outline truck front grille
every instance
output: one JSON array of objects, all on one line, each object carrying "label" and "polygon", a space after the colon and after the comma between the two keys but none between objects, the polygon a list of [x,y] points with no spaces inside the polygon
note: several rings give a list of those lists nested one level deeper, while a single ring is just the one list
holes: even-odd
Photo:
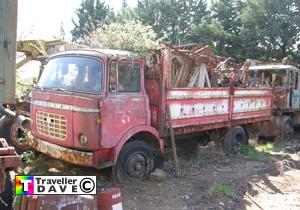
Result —
[{"label": "truck front grille", "polygon": [[41,111],[37,111],[36,117],[37,127],[38,132],[40,133],[56,139],[63,140],[65,140],[67,136],[67,122],[65,116]]}]

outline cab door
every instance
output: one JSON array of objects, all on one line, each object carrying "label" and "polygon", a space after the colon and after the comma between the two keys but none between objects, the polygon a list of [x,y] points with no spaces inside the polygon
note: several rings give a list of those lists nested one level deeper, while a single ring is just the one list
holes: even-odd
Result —
[{"label": "cab door", "polygon": [[116,61],[111,61],[109,67],[108,90],[107,97],[104,99],[101,110],[102,118],[102,134],[101,147],[108,148],[114,147],[125,134],[127,132],[134,127],[147,124],[147,111],[146,106],[148,100],[144,90],[143,71],[143,62],[128,60],[118,60]]}]

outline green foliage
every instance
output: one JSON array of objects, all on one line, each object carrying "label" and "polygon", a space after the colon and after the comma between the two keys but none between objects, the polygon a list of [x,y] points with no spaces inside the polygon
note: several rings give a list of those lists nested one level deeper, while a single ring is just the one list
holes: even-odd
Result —
[{"label": "green foliage", "polygon": [[227,184],[216,184],[212,185],[209,189],[209,192],[213,193],[214,195],[221,196],[230,196],[233,192],[233,190],[232,186],[231,186]]},{"label": "green foliage", "polygon": [[17,73],[16,78],[17,83],[16,88],[16,98],[23,98],[21,97],[26,96],[31,92],[33,85],[34,82],[33,81],[37,79],[35,77],[27,79],[25,79],[21,78]]},{"label": "green foliage", "polygon": [[261,144],[257,145],[257,149],[260,151],[268,153],[273,151],[275,148],[273,143],[267,143],[265,144]]},{"label": "green foliage", "polygon": [[174,44],[178,44],[189,41],[187,38],[190,32],[190,26],[194,23],[200,22],[203,17],[207,14],[207,8],[206,4],[204,0],[191,0],[187,1],[177,0],[139,0],[135,11],[138,19],[142,21],[142,23],[147,25],[151,25],[156,33],[161,37],[166,37],[166,40],[171,42]]},{"label": "green foliage", "polygon": [[[212,0],[209,9],[206,0],[137,0],[137,7],[133,8],[129,7],[126,0],[123,1],[122,8],[117,14],[113,14],[112,10],[100,0],[83,0],[82,4],[76,11],[78,19],[72,32],[73,40],[84,39],[86,43],[92,42],[87,40],[93,35],[93,40],[96,37],[97,46],[119,48],[131,50],[140,48],[141,47],[130,47],[128,43],[136,45],[133,39],[137,37],[138,46],[140,45],[142,35],[134,32],[132,33],[121,31],[130,28],[130,26],[141,22],[145,26],[150,26],[156,34],[154,38],[160,38],[161,40],[175,44],[182,44],[202,42],[207,45],[213,46],[215,51],[218,55],[235,58],[239,61],[243,61],[248,58],[260,60],[274,60],[281,61],[282,58],[287,56],[291,57],[296,61],[300,62],[300,52],[295,49],[300,42],[300,5],[299,0],[249,0],[245,1],[237,0]],[[146,32],[146,37],[149,31],[138,30],[142,33]],[[104,38],[109,35],[112,35],[112,39]],[[121,35],[114,33],[118,30]],[[121,26],[126,24],[128,27]]]},{"label": "green foliage", "polygon": [[97,47],[113,49],[120,49],[138,52],[142,54],[146,52],[150,49],[156,49],[158,45],[155,32],[152,30],[151,26],[144,26],[141,22],[137,21],[128,21],[123,23],[112,23],[103,27],[98,29],[94,34],[93,32],[92,38],[86,40],[87,44],[92,47]]},{"label": "green foliage", "polygon": [[33,163],[35,158],[35,154],[31,151],[27,151],[22,154],[22,159],[25,163],[30,165],[31,164]]},{"label": "green foliage", "polygon": [[116,18],[115,17],[116,22],[121,22],[123,23],[127,21],[137,20],[136,14],[134,10],[133,8],[132,10],[132,8],[128,6],[127,2],[123,0],[122,6],[121,10],[117,13]]},{"label": "green foliage", "polygon": [[222,25],[218,20],[214,19],[205,19],[199,23],[192,24],[191,27],[191,34],[189,37],[190,41],[195,43],[200,42],[204,43],[215,48],[217,54],[221,54],[220,53],[217,48],[217,47],[221,45],[221,40],[224,38],[228,37],[229,35],[228,33],[224,31],[224,29]]},{"label": "green foliage", "polygon": [[259,152],[255,149],[256,148],[250,145],[240,145],[238,149],[238,154],[243,157],[249,158],[249,159],[257,161],[261,161],[262,159],[262,153]]},{"label": "green foliage", "polygon": [[244,6],[241,15],[241,19],[244,26],[242,31],[243,43],[247,43],[248,40],[256,40],[256,45],[247,45],[248,49],[260,54],[257,57],[267,60],[275,58],[281,59],[289,54],[291,54],[297,41],[299,41],[300,26],[298,21],[299,19],[299,9],[297,12],[296,7],[298,1],[294,0],[271,0],[273,1],[265,0],[249,0]]},{"label": "green foliage", "polygon": [[75,12],[77,16],[77,20],[76,22],[73,18],[72,20],[75,27],[74,28],[71,32],[73,41],[79,42],[80,40],[91,36],[89,35],[98,28],[106,24],[112,19],[113,19],[113,13],[111,9],[103,2],[100,0],[83,0],[80,6]]}]

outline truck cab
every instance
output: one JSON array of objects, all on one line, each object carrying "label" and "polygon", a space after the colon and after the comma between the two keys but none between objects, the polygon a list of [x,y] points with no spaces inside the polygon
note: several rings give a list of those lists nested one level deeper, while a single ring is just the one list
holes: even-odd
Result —
[{"label": "truck cab", "polygon": [[299,76],[300,70],[294,66],[290,65],[285,65],[280,64],[276,65],[265,65],[251,66],[249,69],[250,82],[254,85],[271,86],[272,76],[274,74],[276,75],[275,80],[275,97],[276,99],[275,104],[276,108],[281,110],[283,112],[287,112],[299,110],[300,106],[300,98],[299,91],[300,93]]},{"label": "truck cab", "polygon": [[[117,165],[121,174],[126,173],[121,168],[127,168],[126,177],[139,178],[153,169],[153,154],[162,152],[163,144],[156,129],[151,126],[149,100],[144,87],[144,59],[132,53],[124,51],[94,49],[92,50],[78,50],[60,53],[50,57],[37,85],[32,94],[31,108],[32,132],[34,139],[33,147],[38,151],[62,160],[79,165],[100,168]],[[121,152],[122,159],[118,158]],[[127,160],[126,164],[123,160]]]},{"label": "truck cab", "polygon": [[281,143],[292,140],[294,132],[294,124],[300,124],[300,87],[299,80],[300,70],[294,66],[290,65],[276,64],[267,64],[265,65],[255,65],[249,67],[249,78],[251,86],[271,86],[273,74],[275,79],[273,86],[273,112],[274,120],[270,123],[266,124],[261,127],[261,132],[263,136],[275,136],[279,135]]}]

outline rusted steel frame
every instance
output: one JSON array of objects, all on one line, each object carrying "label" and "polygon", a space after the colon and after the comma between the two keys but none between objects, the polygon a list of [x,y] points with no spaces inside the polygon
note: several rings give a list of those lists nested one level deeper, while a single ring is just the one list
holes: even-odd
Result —
[{"label": "rusted steel frame", "polygon": [[193,47],[198,45],[200,44],[194,43],[190,44],[188,44],[175,46],[173,47],[178,48]]},{"label": "rusted steel frame", "polygon": [[170,110],[170,106],[168,104],[167,108],[168,122],[170,133],[171,143],[172,147],[173,161],[174,159],[175,173],[176,177],[179,177],[180,176],[179,169],[178,161],[177,156],[176,146],[175,139],[174,130],[172,126],[172,122]]},{"label": "rusted steel frame", "polygon": [[20,156],[18,156],[13,147],[9,147],[5,139],[0,139],[1,156],[0,157],[0,191],[4,191],[5,189],[6,172],[5,174],[6,169],[14,169],[21,165],[21,160]]},{"label": "rusted steel frame", "polygon": [[6,155],[14,155],[15,153],[15,149],[12,147],[8,147],[6,148],[0,148],[0,154],[1,156]]},{"label": "rusted steel frame", "polygon": [[220,63],[214,70],[215,70],[219,69],[222,65],[226,64],[226,63],[233,58],[230,57]]},{"label": "rusted steel frame", "polygon": [[207,46],[201,48],[195,51],[193,54],[201,54],[204,50],[209,48],[208,44]]},{"label": "rusted steel frame", "polygon": [[266,95],[249,95],[245,96],[237,95],[233,97],[238,99],[241,98],[248,98],[246,99],[251,98],[269,98],[274,96],[272,94],[268,94]]},{"label": "rusted steel frame", "polygon": [[94,153],[88,152],[84,152],[71,149],[60,146],[49,142],[43,141],[39,139],[35,139],[33,144],[32,146],[35,150],[54,158],[63,160],[70,163],[83,166],[94,167],[93,154]]},{"label": "rusted steel frame", "polygon": [[234,95],[234,91],[235,87],[234,89],[233,79],[231,77],[230,82],[230,87],[229,96],[230,94],[229,99],[229,107],[228,105],[229,109],[229,121],[233,120],[232,119],[233,112],[234,108],[234,99],[235,99]]},{"label": "rusted steel frame", "polygon": [[173,46],[167,43],[163,43],[164,45],[178,53],[178,54],[183,56],[187,58],[192,62],[194,62],[194,59],[192,58],[188,55],[182,52]]},{"label": "rusted steel frame", "polygon": [[275,106],[274,105],[274,104],[276,97],[275,83],[276,81],[276,73],[273,73],[272,76],[272,80],[271,84],[272,90],[272,94],[271,107]]},{"label": "rusted steel frame", "polygon": [[230,97],[226,96],[215,97],[211,96],[213,97],[209,97],[203,98],[205,97],[200,98],[202,97],[196,98],[186,98],[182,99],[172,98],[168,99],[168,101],[177,102],[182,102],[182,100],[194,100],[209,99],[227,99]]},{"label": "rusted steel frame", "polygon": [[230,121],[217,122],[212,124],[205,124],[197,125],[182,127],[174,128],[174,134],[177,135],[192,133],[195,133],[203,131],[207,131],[215,129],[225,128],[233,126],[242,125],[246,124],[259,123],[265,121],[271,121],[272,116],[262,116],[264,117],[259,117],[243,119],[239,119]]},{"label": "rusted steel frame", "polygon": [[196,51],[201,48],[203,48],[203,45],[202,44],[198,44],[190,50],[190,54],[194,54],[195,52]]}]

